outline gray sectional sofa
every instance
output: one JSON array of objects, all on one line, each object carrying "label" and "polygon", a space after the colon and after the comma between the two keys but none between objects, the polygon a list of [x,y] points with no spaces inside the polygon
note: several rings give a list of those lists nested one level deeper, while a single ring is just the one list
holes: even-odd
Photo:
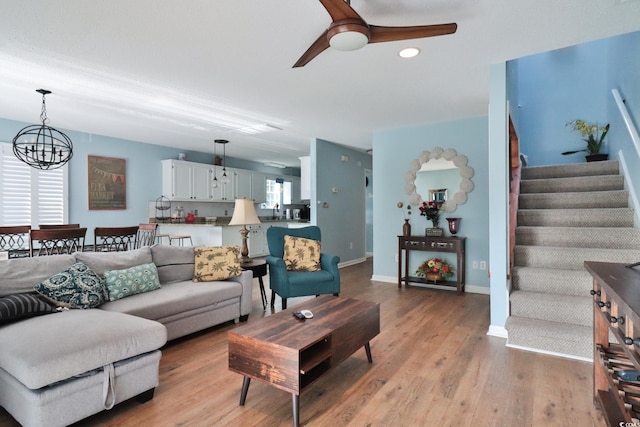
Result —
[{"label": "gray sectional sofa", "polygon": [[96,253],[90,252],[0,261],[0,297],[24,293],[32,293],[36,284],[68,268],[76,262],[83,262],[99,275],[108,270],[119,270],[147,263],[155,263],[161,285],[159,289],[104,303],[93,309],[72,309],[0,324],[0,405],[25,427],[51,427],[68,425],[133,397],[141,401],[150,400],[157,385],[161,348],[168,341],[231,320],[246,320],[251,310],[252,273],[246,270],[237,277],[222,281],[194,283],[194,248],[156,245],[126,252]]}]

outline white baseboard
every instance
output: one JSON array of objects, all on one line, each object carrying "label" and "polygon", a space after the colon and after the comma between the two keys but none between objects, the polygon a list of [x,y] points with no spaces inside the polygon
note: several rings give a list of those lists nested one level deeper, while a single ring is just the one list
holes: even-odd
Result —
[{"label": "white baseboard", "polygon": [[338,264],[338,268],[341,268],[357,264],[361,263],[366,261],[366,258],[362,257],[364,258],[359,258],[352,260],[346,261]]},{"label": "white baseboard", "polygon": [[548,351],[521,346],[506,343],[506,347],[526,351],[561,357],[569,359],[576,360],[593,363],[593,358],[586,358],[567,354]]},{"label": "white baseboard", "polygon": [[490,325],[488,331],[487,330],[487,335],[496,337],[501,338],[508,339],[508,332],[505,327],[501,326],[498,326]]},{"label": "white baseboard", "polygon": [[[465,292],[479,294],[490,295],[490,288],[482,286],[471,285],[467,284],[465,287]],[[428,288],[434,289],[456,291],[455,287],[442,286],[425,284],[419,283],[410,283],[412,284],[409,286]],[[371,280],[376,281],[382,282],[393,283],[397,285],[397,276],[387,276],[373,275]]]}]

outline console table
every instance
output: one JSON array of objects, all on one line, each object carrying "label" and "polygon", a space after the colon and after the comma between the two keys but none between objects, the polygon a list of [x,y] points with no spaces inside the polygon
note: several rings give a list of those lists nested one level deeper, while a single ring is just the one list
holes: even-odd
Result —
[{"label": "console table", "polygon": [[[466,238],[462,237],[443,237],[421,236],[398,236],[398,288],[402,286],[403,280],[406,286],[410,282],[430,284],[445,286],[456,287],[457,293],[459,294],[465,291],[465,246]],[[435,282],[419,277],[409,275],[409,253],[413,251],[440,252],[455,253],[457,258],[455,275],[457,281],[443,281]],[[403,274],[403,264],[404,266],[404,277]]]}]

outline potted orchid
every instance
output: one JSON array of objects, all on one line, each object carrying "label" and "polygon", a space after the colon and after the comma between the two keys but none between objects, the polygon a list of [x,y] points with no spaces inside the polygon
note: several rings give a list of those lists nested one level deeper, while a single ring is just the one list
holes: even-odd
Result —
[{"label": "potted orchid", "polygon": [[605,137],[609,131],[610,125],[602,126],[584,121],[584,120],[577,119],[566,123],[566,126],[570,126],[575,131],[582,135],[587,145],[585,149],[568,151],[561,153],[564,155],[570,155],[579,152],[587,152],[586,162],[602,160],[607,160],[608,156],[609,155],[600,153],[604,142]]}]

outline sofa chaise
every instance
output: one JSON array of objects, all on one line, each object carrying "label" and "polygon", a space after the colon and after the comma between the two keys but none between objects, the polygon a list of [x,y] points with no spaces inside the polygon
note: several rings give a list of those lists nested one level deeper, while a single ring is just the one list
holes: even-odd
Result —
[{"label": "sofa chaise", "polygon": [[134,397],[143,402],[152,398],[159,376],[160,349],[167,341],[229,321],[246,320],[251,310],[252,275],[250,271],[238,272],[238,276],[223,280],[194,282],[195,255],[194,248],[156,245],[126,252],[79,252],[75,254],[13,259],[0,261],[0,297],[34,295],[34,286],[80,262],[101,277],[112,272],[152,263],[156,267],[160,288],[103,303],[94,308],[80,309],[54,309],[54,313],[0,323],[0,405],[25,427],[51,427],[68,425]]}]

